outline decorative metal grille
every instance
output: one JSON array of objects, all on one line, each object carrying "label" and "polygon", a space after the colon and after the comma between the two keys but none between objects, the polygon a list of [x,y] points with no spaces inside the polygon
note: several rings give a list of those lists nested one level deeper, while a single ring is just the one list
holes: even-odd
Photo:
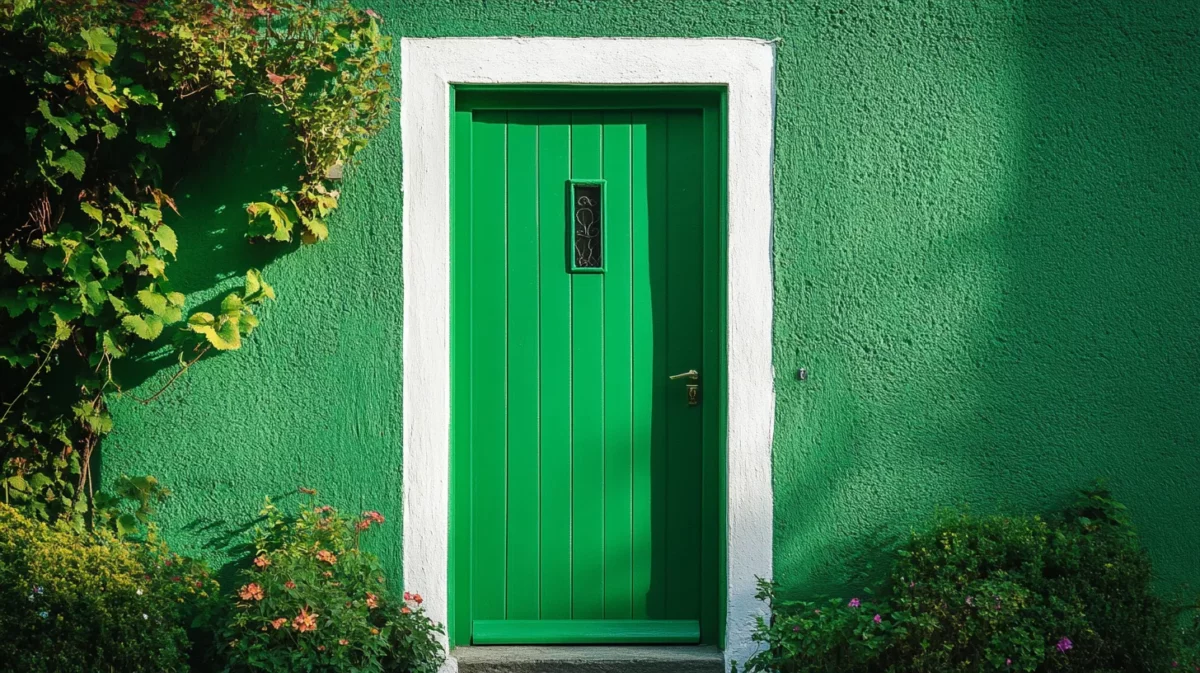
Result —
[{"label": "decorative metal grille", "polygon": [[573,211],[574,266],[578,269],[603,269],[603,249],[601,200],[601,184],[575,183],[573,187],[572,203]]}]

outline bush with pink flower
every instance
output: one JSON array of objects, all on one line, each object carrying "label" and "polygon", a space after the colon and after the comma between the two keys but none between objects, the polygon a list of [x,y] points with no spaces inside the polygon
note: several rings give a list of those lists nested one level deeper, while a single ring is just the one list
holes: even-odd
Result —
[{"label": "bush with pink flower", "polygon": [[900,547],[889,578],[868,597],[835,599],[823,604],[785,599],[772,584],[763,583],[760,598],[769,602],[772,617],[759,623],[755,639],[764,646],[741,670],[777,673],[928,673],[980,671],[1039,673],[1087,673],[1200,671],[1200,621],[1181,631],[1175,621],[1181,611],[1155,595],[1150,560],[1139,543],[1126,510],[1101,487],[1084,491],[1076,504],[1053,516],[975,516],[965,512],[945,512],[929,529],[915,533]]},{"label": "bush with pink flower", "polygon": [[420,595],[405,592],[397,596],[390,588],[377,558],[359,547],[360,538],[386,522],[375,510],[349,517],[330,506],[317,503],[315,490],[301,489],[310,498],[295,513],[286,513],[268,499],[261,512],[264,521],[256,528],[255,556],[235,587],[228,619],[219,639],[230,672],[353,671],[378,671],[386,673],[435,673],[442,662],[442,649],[436,637],[443,629],[425,616]]}]

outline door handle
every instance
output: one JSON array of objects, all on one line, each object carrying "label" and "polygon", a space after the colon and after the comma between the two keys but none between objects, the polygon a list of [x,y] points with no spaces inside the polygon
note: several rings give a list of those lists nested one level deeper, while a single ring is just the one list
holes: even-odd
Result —
[{"label": "door handle", "polygon": [[689,406],[697,406],[699,402],[699,373],[694,368],[685,372],[675,375],[669,376],[669,380],[688,379],[692,381],[686,385],[687,402]]}]

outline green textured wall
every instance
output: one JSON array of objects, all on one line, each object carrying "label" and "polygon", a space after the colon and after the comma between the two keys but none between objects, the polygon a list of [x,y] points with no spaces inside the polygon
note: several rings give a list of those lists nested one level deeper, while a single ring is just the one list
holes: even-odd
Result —
[{"label": "green textured wall", "polygon": [[[389,0],[371,4],[396,36],[743,36],[779,39],[775,174],[776,574],[792,590],[823,591],[857,585],[877,570],[878,549],[941,506],[967,502],[977,511],[1052,508],[1093,477],[1106,477],[1130,506],[1158,565],[1164,590],[1200,582],[1200,516],[1192,491],[1200,470],[1200,5],[1193,0],[994,1],[930,0],[509,2]],[[164,514],[178,544],[196,551],[250,516],[262,496],[312,484],[344,508],[377,507],[394,521],[376,547],[398,572],[400,553],[400,152],[398,124],[377,140],[349,183],[328,244],[284,253],[265,267],[281,298],[263,311],[265,325],[240,352],[207,359],[151,407],[116,401],[117,430],[106,446],[105,475],[152,471],[179,492]],[[196,304],[212,299],[247,259],[280,252],[242,243],[240,203],[289,175],[278,159],[262,160],[270,124],[244,122],[228,147],[183,183],[182,269],[174,274]],[[167,376],[149,368],[143,394]],[[224,228],[217,236],[201,232],[212,217]],[[238,252],[232,260],[209,255],[218,246]],[[799,366],[810,370],[808,382],[793,380]]]}]

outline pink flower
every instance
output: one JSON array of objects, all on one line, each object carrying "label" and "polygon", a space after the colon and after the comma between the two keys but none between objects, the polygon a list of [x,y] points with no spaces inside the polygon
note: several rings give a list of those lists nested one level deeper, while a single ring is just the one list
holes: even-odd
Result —
[{"label": "pink flower", "polygon": [[1064,653],[1069,650],[1073,648],[1073,643],[1068,637],[1062,637],[1058,642],[1056,646],[1059,651]]},{"label": "pink flower", "polygon": [[848,604],[848,607],[853,608],[858,608],[862,605],[860,599],[856,597],[851,599]]},{"label": "pink flower", "polygon": [[876,624],[881,623],[882,619],[880,614],[875,614],[873,620]]},{"label": "pink flower", "polygon": [[1012,663],[1012,662],[1011,658],[1006,658],[1006,667],[1010,667]]}]

